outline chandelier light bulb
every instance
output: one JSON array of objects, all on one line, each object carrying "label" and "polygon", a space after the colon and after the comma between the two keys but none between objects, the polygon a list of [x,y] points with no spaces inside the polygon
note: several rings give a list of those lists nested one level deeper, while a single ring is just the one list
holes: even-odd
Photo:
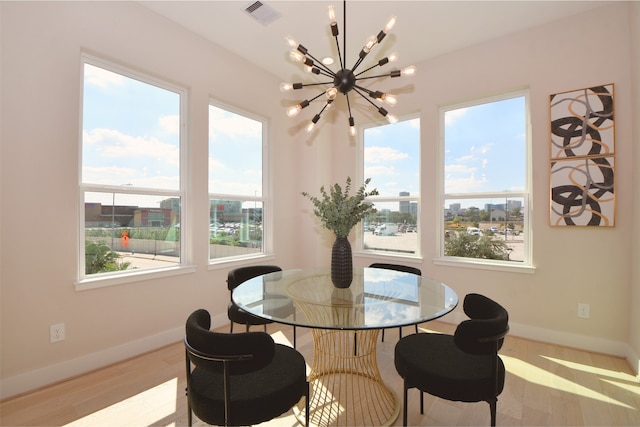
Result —
[{"label": "chandelier light bulb", "polygon": [[311,133],[313,130],[315,126],[315,124],[312,120],[311,122],[309,122],[305,128],[305,130],[307,133]]},{"label": "chandelier light bulb", "polygon": [[367,40],[362,50],[366,53],[368,54],[373,48],[377,43],[377,38],[374,36],[370,36]]},{"label": "chandelier light bulb", "polygon": [[397,98],[395,95],[391,94],[383,94],[380,99],[386,104],[390,106],[395,106],[397,103]]},{"label": "chandelier light bulb", "polygon": [[281,83],[280,86],[280,91],[284,93],[293,89],[293,84],[291,83]]},{"label": "chandelier light bulb", "polygon": [[333,87],[328,88],[325,92],[326,97],[330,100],[334,100],[337,95],[338,91],[336,87],[335,86],[331,86]]},{"label": "chandelier light bulb", "polygon": [[394,62],[398,61],[399,57],[399,54],[397,52],[393,52],[387,57],[389,61],[390,62]]},{"label": "chandelier light bulb", "polygon": [[387,34],[392,30],[396,23],[397,19],[395,16],[392,16],[388,21],[383,30],[385,34]]},{"label": "chandelier light bulb", "polygon": [[335,11],[333,7],[333,5],[329,5],[328,8],[328,15],[329,19],[332,24],[336,22],[336,16]]},{"label": "chandelier light bulb", "polygon": [[290,36],[286,36],[285,39],[287,43],[291,48],[296,49],[298,45],[298,43]]},{"label": "chandelier light bulb", "polygon": [[306,133],[310,133],[314,128],[316,124],[320,118],[320,114],[316,114],[311,121],[305,128]]},{"label": "chandelier light bulb", "polygon": [[292,61],[297,62],[303,62],[306,56],[302,54],[302,53],[295,49],[293,49],[292,51],[291,49],[289,56]]},{"label": "chandelier light bulb", "polygon": [[391,114],[387,114],[385,117],[390,124],[394,124],[397,123],[398,119],[397,117]]},{"label": "chandelier light bulb", "polygon": [[298,105],[293,106],[288,109],[287,110],[287,116],[291,118],[297,116],[302,109],[302,107],[299,103]]},{"label": "chandelier light bulb", "polygon": [[401,71],[401,75],[404,76],[412,76],[416,74],[417,70],[417,69],[414,65],[403,68]]},{"label": "chandelier light bulb", "polygon": [[356,136],[357,132],[357,130],[355,126],[355,122],[353,117],[349,117],[349,135],[353,137]]},{"label": "chandelier light bulb", "polygon": [[366,45],[369,49],[370,51],[377,43],[377,37],[373,36],[370,36],[367,40]]}]

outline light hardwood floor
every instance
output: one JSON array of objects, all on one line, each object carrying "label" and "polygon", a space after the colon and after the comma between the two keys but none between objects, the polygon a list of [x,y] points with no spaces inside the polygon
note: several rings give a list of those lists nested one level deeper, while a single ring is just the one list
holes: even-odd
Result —
[{"label": "light hardwood floor", "polygon": [[[497,424],[504,426],[640,426],[640,383],[624,359],[523,339],[509,335],[501,351],[508,373],[504,391],[499,398]],[[25,395],[0,402],[0,425],[5,426],[181,426],[186,425],[185,368],[183,343],[177,343],[158,350]],[[425,395],[425,415],[420,415],[418,393],[415,389],[409,393],[409,424],[435,426],[447,425],[486,426],[490,424],[488,404],[484,403],[467,403],[451,402]],[[385,342],[378,345],[378,360],[382,376],[401,399],[402,382],[393,365],[393,351],[398,335],[397,328],[385,332]],[[298,328],[298,347],[309,363],[313,354],[311,335],[308,330]],[[268,331],[281,343],[292,339],[291,328],[271,324]],[[277,419],[262,425],[287,427],[298,425],[290,410]],[[451,333],[454,326],[437,322],[422,325],[423,330]],[[194,418],[194,426],[206,425]],[[393,425],[401,425],[401,414]],[[404,328],[404,334],[411,333],[411,328]]]}]

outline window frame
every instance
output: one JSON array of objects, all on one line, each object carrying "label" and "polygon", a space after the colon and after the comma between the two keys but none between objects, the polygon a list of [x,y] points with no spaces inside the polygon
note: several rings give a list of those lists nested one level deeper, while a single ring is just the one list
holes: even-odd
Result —
[{"label": "window frame", "polygon": [[[417,120],[419,124],[418,149],[418,172],[417,183],[418,189],[414,195],[404,196],[386,196],[384,195],[367,197],[365,200],[373,203],[404,202],[416,202],[416,224],[417,228],[416,232],[417,238],[415,253],[394,251],[369,250],[364,248],[364,232],[361,226],[356,227],[356,239],[355,252],[360,256],[378,259],[383,258],[389,261],[408,261],[413,262],[422,260],[421,226],[421,213],[423,209],[421,201],[422,185],[422,146],[421,142],[422,128],[422,118],[420,112],[399,117],[396,123]],[[389,126],[389,122],[374,122],[368,124],[359,126],[358,131],[358,147],[359,145],[357,174],[358,176],[358,187],[364,184],[365,176],[365,130],[382,126]],[[372,185],[367,189],[373,189],[376,185]],[[355,184],[352,188],[356,188]]]},{"label": "window frame", "polygon": [[[438,121],[439,132],[438,157],[438,200],[436,216],[438,229],[437,234],[437,256],[433,263],[440,265],[502,271],[529,273],[534,273],[535,269],[532,259],[533,238],[532,227],[532,163],[533,165],[530,96],[529,88],[513,90],[496,95],[472,99],[464,102],[440,106]],[[493,103],[523,96],[525,107],[525,173],[525,188],[521,191],[479,192],[471,193],[445,193],[445,155],[446,151],[445,128],[445,113],[454,110]],[[522,198],[523,202],[522,212],[524,213],[523,228],[525,239],[523,243],[524,258],[522,262],[512,261],[492,260],[476,258],[445,256],[445,220],[444,216],[445,202],[457,199],[482,199],[485,198],[499,199],[512,198]]]},{"label": "window frame", "polygon": [[[229,112],[262,123],[261,138],[262,159],[261,164],[262,169],[261,180],[262,196],[241,195],[209,192],[208,177],[209,165],[207,161],[207,209],[213,199],[221,200],[247,202],[262,202],[262,250],[256,253],[215,258],[210,258],[210,243],[206,244],[209,248],[207,252],[208,269],[214,269],[227,264],[238,264],[243,261],[269,258],[273,258],[273,209],[270,200],[272,178],[270,173],[270,156],[271,150],[269,142],[269,119],[260,115],[229,104],[214,98],[210,97],[207,106],[208,123],[210,123],[209,110],[210,106],[225,110]],[[208,138],[211,131],[208,127],[207,138],[207,147],[209,146]],[[207,148],[208,158],[210,158],[209,148]],[[206,241],[209,242],[209,236]]]},{"label": "window frame", "polygon": [[[78,261],[77,279],[74,285],[77,290],[84,290],[139,281],[195,272],[195,267],[190,265],[191,257],[188,241],[188,216],[189,206],[187,192],[188,126],[188,89],[126,66],[83,52],[80,56],[79,136],[78,183],[79,216],[78,225],[79,233],[77,257]],[[83,158],[84,94],[85,63],[177,94],[179,98],[180,130],[179,135],[179,188],[175,190],[156,188],[94,184],[83,182]],[[180,199],[180,222],[183,232],[180,233],[180,262],[174,266],[157,267],[87,275],[85,271],[85,194],[93,192],[114,194],[135,194],[146,196],[176,197]]]}]

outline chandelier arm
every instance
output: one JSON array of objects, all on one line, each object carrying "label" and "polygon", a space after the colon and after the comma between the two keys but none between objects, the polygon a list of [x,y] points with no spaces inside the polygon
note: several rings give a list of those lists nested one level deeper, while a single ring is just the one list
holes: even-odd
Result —
[{"label": "chandelier arm", "polygon": [[382,66],[378,63],[362,71],[357,74],[356,73],[356,78],[357,77],[379,66]]},{"label": "chandelier arm", "polygon": [[308,102],[311,102],[315,100],[324,95],[325,95],[325,92],[324,91],[320,93],[312,98],[309,99]]},{"label": "chandelier arm", "polygon": [[338,36],[335,36],[335,40],[338,54],[339,62],[340,60],[340,69],[343,69],[345,65],[344,64],[339,43]]},{"label": "chandelier arm", "polygon": [[[346,45],[347,47],[346,40],[346,0],[344,0],[343,3],[343,51],[344,61],[342,61],[346,67]],[[344,66],[340,67],[344,69]]]},{"label": "chandelier arm", "polygon": [[373,91],[367,88],[360,86],[356,84],[355,86],[354,84],[354,89],[358,88],[357,89],[364,92],[370,96],[371,96],[372,93],[374,93]]},{"label": "chandelier arm", "polygon": [[351,108],[348,93],[345,94],[345,95],[347,103],[349,116],[351,119],[352,115]]},{"label": "chandelier arm", "polygon": [[328,73],[323,70],[319,69],[318,68],[319,73],[318,74],[328,77],[335,78],[335,73],[331,72],[331,74]]},{"label": "chandelier arm", "polygon": [[321,115],[325,110],[331,103],[328,100],[318,114],[319,115]]},{"label": "chandelier arm", "polygon": [[361,92],[359,90],[364,88],[354,86],[353,90],[357,93],[364,99],[368,102],[379,111],[380,111],[380,107],[377,105]]},{"label": "chandelier arm", "polygon": [[371,76],[361,77],[360,77],[355,80],[363,80],[377,78],[387,77],[391,77],[392,76],[392,72],[384,74]]},{"label": "chandelier arm", "polygon": [[316,86],[320,85],[324,85],[333,84],[333,81],[330,81],[326,82],[320,82],[314,83],[302,84],[302,87]]},{"label": "chandelier arm", "polygon": [[322,69],[327,72],[330,73],[331,76],[335,76],[335,73],[329,68],[316,58],[307,51],[306,56],[310,58],[314,61],[314,65],[315,65],[320,69]]},{"label": "chandelier arm", "polygon": [[364,58],[359,56],[358,60],[356,62],[352,68],[352,72],[356,72],[355,71],[357,68],[362,62]]}]

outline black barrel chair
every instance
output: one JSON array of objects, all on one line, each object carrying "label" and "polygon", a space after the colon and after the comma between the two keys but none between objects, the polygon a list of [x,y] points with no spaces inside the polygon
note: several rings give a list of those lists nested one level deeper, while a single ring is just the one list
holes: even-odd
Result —
[{"label": "black barrel chair", "polygon": [[[228,272],[227,283],[230,294],[230,301],[228,307],[228,317],[230,321],[230,332],[233,333],[233,323],[244,324],[247,333],[251,325],[263,325],[266,333],[266,325],[272,323],[272,321],[255,316],[243,310],[235,304],[231,298],[231,294],[233,290],[242,283],[248,280],[258,276],[283,270],[278,266],[272,265],[255,265],[253,266],[239,267]],[[293,311],[292,303],[283,299],[282,307],[278,310],[282,310]],[[296,329],[293,325],[293,330],[294,348],[296,348]],[[272,300],[270,304],[275,304]],[[286,317],[284,314],[282,317]]]},{"label": "black barrel chair", "polygon": [[483,295],[469,294],[464,299],[463,310],[469,318],[458,325],[454,335],[427,333],[411,335],[401,339],[396,345],[394,359],[397,371],[404,380],[404,394],[403,425],[407,426],[407,390],[414,387],[420,390],[420,411],[424,414],[423,392],[451,401],[474,402],[486,401],[490,404],[491,425],[495,427],[496,419],[497,396],[503,391],[505,379],[505,367],[498,353],[508,332],[508,313],[501,305]]},{"label": "black barrel chair", "polygon": [[250,332],[231,334],[210,331],[211,317],[205,309],[199,309],[192,313],[187,320],[185,339],[187,385],[188,425],[192,426],[192,413],[206,423],[217,425],[251,425],[268,421],[290,410],[304,396],[306,400],[305,425],[309,424],[309,384],[306,378],[306,366],[304,358],[298,351],[288,346],[275,343],[269,334],[262,332]]},{"label": "black barrel chair", "polygon": [[[368,267],[373,268],[377,268],[393,270],[409,273],[421,276],[422,275],[421,270],[415,267],[407,266],[398,264],[380,263],[373,263]],[[386,330],[382,329],[381,340],[384,342],[385,331]],[[399,337],[402,338],[402,327],[399,327]],[[415,326],[415,334],[419,333],[417,323]]]}]

